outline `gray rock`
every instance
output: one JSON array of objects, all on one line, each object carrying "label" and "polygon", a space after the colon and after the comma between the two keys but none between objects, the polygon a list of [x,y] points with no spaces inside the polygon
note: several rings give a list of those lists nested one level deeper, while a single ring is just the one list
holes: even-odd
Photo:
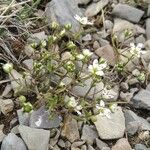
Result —
[{"label": "gray rock", "polygon": [[90,17],[97,15],[104,7],[108,4],[109,0],[100,0],[100,1],[96,3],[92,3],[92,4],[88,6],[85,12],[85,16]]},{"label": "gray rock", "polygon": [[113,22],[109,20],[105,20],[104,23],[105,30],[106,28],[108,30],[109,28],[109,30],[113,28]]},{"label": "gray rock", "polygon": [[78,127],[77,122],[72,116],[66,116],[65,121],[64,119],[64,124],[61,132],[61,136],[66,137],[70,142],[74,142],[76,140],[80,138]]},{"label": "gray rock", "polygon": [[117,4],[114,8],[112,12],[112,14],[123,19],[125,19],[134,23],[138,23],[143,15],[144,15],[144,11],[141,10],[125,4]]},{"label": "gray rock", "polygon": [[126,127],[126,130],[129,135],[135,135],[133,134],[137,133],[137,131],[138,131],[140,127],[140,123],[136,121],[132,121],[131,123],[130,121]]},{"label": "gray rock", "polygon": [[25,145],[25,144],[22,139],[18,137],[13,133],[9,133],[3,140],[1,148],[1,150],[27,150],[27,149]]},{"label": "gray rock", "polygon": [[137,125],[135,126],[140,125],[138,127],[139,129],[144,131],[145,130],[149,130],[150,132],[150,123],[145,119],[136,115],[133,111],[129,110],[125,110],[124,114],[125,116],[125,123],[127,128],[129,124],[130,126],[131,123],[134,124],[136,123]]},{"label": "gray rock", "polygon": [[87,144],[92,145],[93,145],[94,140],[97,138],[98,138],[98,134],[95,128],[91,126],[87,125],[84,125],[82,130],[82,134],[81,139],[87,142]]},{"label": "gray rock", "polygon": [[12,89],[11,84],[7,84],[2,94],[2,97],[8,98],[12,97],[11,91]]},{"label": "gray rock", "polygon": [[95,122],[94,123],[101,139],[105,139],[107,140],[111,139],[115,139],[123,137],[125,129],[125,120],[124,115],[122,111],[121,107],[118,107],[118,108],[115,112],[111,114],[111,118],[110,119],[104,116],[98,115],[97,116],[97,121]]},{"label": "gray rock", "polygon": [[73,148],[76,148],[81,146],[86,143],[84,142],[86,141],[76,141],[78,142],[74,142],[71,146],[71,150]]},{"label": "gray rock", "polygon": [[96,145],[100,150],[106,147],[108,147],[108,145],[102,141],[100,139],[96,138]]},{"label": "gray rock", "polygon": [[120,82],[122,83],[120,85],[123,90],[127,91],[129,88],[129,87],[128,83],[124,82]]},{"label": "gray rock", "polygon": [[92,39],[91,35],[89,34],[88,34],[82,37],[82,39],[83,41],[88,42],[86,41],[91,41]]},{"label": "gray rock", "polygon": [[89,144],[87,149],[90,150],[96,150],[90,145]]},{"label": "gray rock", "polygon": [[19,134],[19,130],[18,129],[19,125],[16,126],[11,129],[11,133],[18,134]]},{"label": "gray rock", "polygon": [[132,150],[132,149],[128,141],[126,140],[128,139],[123,138],[121,140],[120,138],[112,148],[112,150]]},{"label": "gray rock", "polygon": [[150,98],[149,100],[150,96],[150,91],[146,90],[142,89],[144,90],[142,90],[139,92],[134,96],[132,102],[133,100],[133,106],[137,108],[140,108],[150,110]]},{"label": "gray rock", "polygon": [[116,59],[114,51],[112,47],[110,46],[112,45],[107,45],[102,47],[101,47],[96,50],[95,52],[98,56],[103,58],[107,60],[111,65],[115,65],[116,63]]},{"label": "gray rock", "polygon": [[78,4],[85,5],[86,5],[92,0],[76,0]]},{"label": "gray rock", "polygon": [[33,69],[33,59],[27,59],[22,62],[25,66],[26,68],[32,71]]},{"label": "gray rock", "polygon": [[59,146],[63,148],[65,147],[65,143],[61,138],[58,142],[58,146]]},{"label": "gray rock", "polygon": [[47,150],[48,148],[49,141],[50,137],[50,131],[48,131],[41,129],[36,129],[21,125],[20,125],[18,129],[19,129],[20,134],[26,144],[28,148],[28,150]]},{"label": "gray rock", "polygon": [[24,125],[28,126],[29,124],[30,115],[32,114],[28,113],[24,113],[22,109],[18,109],[20,110],[17,110],[17,114],[19,122],[20,125]]},{"label": "gray rock", "polygon": [[86,145],[82,145],[81,148],[81,150],[87,150],[87,146]]},{"label": "gray rock", "polygon": [[13,111],[14,106],[14,102],[10,99],[0,99],[0,106],[1,112],[5,115],[6,115],[12,111]]},{"label": "gray rock", "polygon": [[148,41],[150,38],[150,19],[149,17],[146,21],[146,35]]},{"label": "gray rock", "polygon": [[145,145],[141,144],[136,144],[134,148],[136,150],[148,150],[148,149]]},{"label": "gray rock", "polygon": [[29,125],[30,127],[37,128],[47,129],[59,127],[60,124],[62,120],[62,117],[57,115],[51,117],[53,118],[50,118],[50,112],[47,110],[46,109],[43,105],[42,107],[37,110],[38,111],[33,111],[30,118]]},{"label": "gray rock", "polygon": [[71,23],[72,25],[72,31],[77,32],[79,31],[80,27],[80,25],[78,21],[74,19],[74,17],[77,13],[79,16],[83,16],[81,9],[78,8],[76,1],[72,0],[53,0],[47,4],[46,9],[46,15],[48,19],[48,22],[51,23],[54,21],[59,23],[60,25],[64,25],[68,23]]},{"label": "gray rock", "polygon": [[121,91],[120,94],[121,101],[122,100],[126,102],[130,102],[131,98],[133,97],[133,93],[127,92],[125,93]]},{"label": "gray rock", "polygon": [[0,126],[0,144],[6,135],[3,133],[3,131],[4,125],[2,123]]},{"label": "gray rock", "polygon": [[146,40],[144,36],[142,35],[139,36],[135,39],[136,43],[136,44],[140,43],[144,44]]},{"label": "gray rock", "polygon": [[148,7],[147,16],[150,17],[150,4]]}]

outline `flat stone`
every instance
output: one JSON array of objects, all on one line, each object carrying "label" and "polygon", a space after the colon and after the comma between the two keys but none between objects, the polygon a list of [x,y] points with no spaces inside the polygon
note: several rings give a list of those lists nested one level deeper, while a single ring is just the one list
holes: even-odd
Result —
[{"label": "flat stone", "polygon": [[132,150],[132,149],[128,141],[126,140],[128,139],[123,138],[121,140],[120,138],[112,148],[112,150]]},{"label": "flat stone", "polygon": [[77,121],[71,116],[66,116],[65,121],[64,119],[64,124],[62,129],[61,136],[66,137],[70,142],[74,142],[75,140],[80,139],[80,137],[78,127]]},{"label": "flat stone", "polygon": [[145,119],[136,115],[133,111],[129,110],[125,110],[124,114],[125,116],[125,122],[127,129],[128,127],[131,123],[134,124],[136,123],[137,124],[136,127],[138,124],[138,129],[143,130],[143,131],[146,130],[150,131],[150,123]]},{"label": "flat stone", "polygon": [[72,24],[72,31],[74,32],[78,32],[80,28],[80,24],[76,19],[75,21],[74,17],[77,13],[79,16],[83,16],[81,9],[78,8],[78,5],[75,0],[53,0],[47,4],[46,9],[46,15],[49,23],[52,23],[54,21],[60,24],[60,25],[64,25],[70,23]]},{"label": "flat stone", "polygon": [[149,17],[146,21],[146,35],[148,41],[150,38],[150,19]]},{"label": "flat stone", "polygon": [[133,107],[144,109],[150,110],[150,91],[146,90],[142,89],[144,90],[142,90],[134,96],[132,100],[133,102]]},{"label": "flat stone", "polygon": [[148,150],[148,149],[145,145],[141,144],[136,144],[134,148],[136,150]]},{"label": "flat stone", "polygon": [[115,54],[113,49],[110,45],[106,45],[106,46],[101,47],[96,50],[95,52],[98,56],[103,58],[107,60],[111,65],[115,65],[116,61],[116,59]]},{"label": "flat stone", "polygon": [[13,111],[14,106],[14,102],[10,99],[7,99],[3,100],[5,99],[0,99],[0,106],[1,112],[5,115],[6,115],[12,111]]},{"label": "flat stone", "polygon": [[17,114],[19,122],[20,125],[24,125],[29,126],[29,122],[30,116],[32,114],[28,113],[24,113],[22,109],[18,109],[20,110],[17,110]]},{"label": "flat stone", "polygon": [[96,3],[93,3],[87,7],[87,8],[85,12],[85,16],[90,17],[97,15],[104,7],[108,4],[109,0],[102,0]]},{"label": "flat stone", "polygon": [[125,120],[124,115],[121,108],[122,107],[118,107],[118,108],[115,112],[111,114],[111,118],[110,119],[105,116],[97,115],[96,118],[97,116],[97,121],[95,122],[94,123],[101,139],[109,140],[111,139],[115,139],[123,137],[125,129]]},{"label": "flat stone", "polygon": [[112,14],[123,19],[125,19],[134,23],[138,23],[141,19],[144,14],[144,11],[141,10],[125,4],[119,4],[121,3],[117,4],[114,8],[112,12]]},{"label": "flat stone", "polygon": [[13,133],[9,133],[3,140],[1,147],[1,150],[27,150],[26,146],[22,139],[18,137]]},{"label": "flat stone", "polygon": [[38,111],[33,111],[30,118],[29,122],[29,126],[33,128],[37,128],[48,129],[60,127],[59,126],[62,120],[62,117],[57,115],[56,115],[51,118],[50,117],[50,112],[47,110],[46,109],[43,105],[42,107],[37,110]]},{"label": "flat stone", "polygon": [[81,139],[87,142],[87,144],[92,145],[93,145],[94,140],[97,138],[98,138],[98,134],[95,128],[91,126],[87,125],[84,125],[82,130],[82,134]]},{"label": "flat stone", "polygon": [[102,141],[100,139],[96,138],[96,146],[100,149],[104,149],[102,148],[108,147],[108,145]]},{"label": "flat stone", "polygon": [[50,137],[50,131],[45,130],[41,129],[37,129],[28,127],[26,126],[20,125],[19,128],[18,127],[21,136],[28,148],[28,150],[48,150],[49,141]]}]

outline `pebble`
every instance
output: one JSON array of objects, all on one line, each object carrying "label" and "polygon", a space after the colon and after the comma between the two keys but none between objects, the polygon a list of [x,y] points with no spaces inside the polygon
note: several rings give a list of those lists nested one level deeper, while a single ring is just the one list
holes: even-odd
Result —
[{"label": "pebble", "polygon": [[108,4],[109,0],[102,0],[96,3],[93,3],[88,6],[85,12],[85,16],[88,17],[92,17],[96,15]]},{"label": "pebble", "polygon": [[104,116],[98,115],[97,116],[97,121],[95,122],[94,123],[101,139],[109,140],[111,139],[115,139],[123,137],[125,129],[125,120],[124,115],[122,111],[121,107],[118,107],[118,108],[115,112],[111,114],[111,118],[110,119]]},{"label": "pebble", "polygon": [[0,106],[1,112],[5,115],[6,115],[12,111],[13,111],[14,106],[14,102],[10,99],[0,99]]},{"label": "pebble", "polygon": [[83,42],[84,41],[87,42],[92,40],[92,36],[89,34],[88,34],[82,37]]},{"label": "pebble", "polygon": [[1,147],[1,150],[27,150],[26,146],[22,139],[18,137],[13,133],[9,133],[3,140]]},{"label": "pebble", "polygon": [[102,141],[100,139],[96,138],[96,146],[100,149],[104,149],[102,148],[108,147],[108,145]]},{"label": "pebble", "polygon": [[141,19],[144,14],[144,11],[141,10],[125,4],[119,4],[121,3],[117,4],[114,8],[112,12],[112,14],[123,19],[125,19],[134,23],[138,23]]},{"label": "pebble", "polygon": [[46,130],[40,129],[31,128],[26,126],[20,125],[18,128],[21,136],[28,148],[28,150],[47,150],[48,148],[49,141],[50,137],[50,131]]},{"label": "pebble", "polygon": [[0,144],[6,135],[3,133],[4,124],[1,124],[0,127]]},{"label": "pebble", "polygon": [[95,128],[91,126],[87,125],[84,125],[82,130],[82,134],[81,139],[87,142],[87,144],[92,145],[93,145],[93,141],[94,142],[97,137],[98,139],[98,134]]},{"label": "pebble", "polygon": [[66,137],[70,142],[74,142],[76,140],[80,139],[80,137],[78,127],[77,121],[71,116],[66,116],[65,121],[64,119],[64,124],[62,129],[61,134],[62,137]]},{"label": "pebble", "polygon": [[120,138],[112,148],[112,150],[132,150],[132,149],[128,141],[126,140],[128,139],[123,138],[121,140]]},{"label": "pebble", "polygon": [[141,144],[136,144],[134,148],[136,150],[148,150],[148,149],[145,145]]}]

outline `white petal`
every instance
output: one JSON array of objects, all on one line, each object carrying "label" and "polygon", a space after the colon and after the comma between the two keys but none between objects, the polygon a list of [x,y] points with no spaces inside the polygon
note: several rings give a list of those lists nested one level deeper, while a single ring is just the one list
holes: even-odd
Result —
[{"label": "white petal", "polygon": [[100,106],[103,107],[105,107],[105,104],[103,100],[100,101]]},{"label": "white petal", "polygon": [[141,43],[138,43],[137,46],[137,47],[141,49],[145,46]]},{"label": "white petal", "polygon": [[130,43],[130,47],[134,47],[135,49],[135,44],[134,43]]},{"label": "white petal", "polygon": [[104,72],[100,70],[101,71],[96,71],[96,75],[103,76],[104,74]]}]

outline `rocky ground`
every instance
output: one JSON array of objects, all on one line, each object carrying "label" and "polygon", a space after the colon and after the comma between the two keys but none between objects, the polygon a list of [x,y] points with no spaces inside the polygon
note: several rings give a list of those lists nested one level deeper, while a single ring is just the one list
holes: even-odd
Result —
[{"label": "rocky ground", "polygon": [[[143,43],[147,53],[143,55],[140,60],[135,59],[127,65],[126,70],[129,72],[127,78],[124,78],[114,86],[111,92],[115,97],[115,101],[120,104],[117,110],[111,114],[111,119],[97,114],[97,119],[94,123],[75,120],[71,115],[61,116],[56,116],[53,120],[49,118],[49,114],[45,107],[43,106],[31,113],[24,113],[18,106],[17,100],[11,95],[16,89],[16,81],[0,82],[1,89],[0,106],[1,115],[0,116],[0,134],[1,150],[46,150],[50,149],[57,150],[119,150],[150,150],[150,86],[149,82],[150,62],[150,1],[148,0],[143,1],[110,0],[52,0],[46,4],[45,10],[38,10],[47,17],[48,24],[56,20],[60,25],[64,25],[68,23],[72,23],[72,32],[75,33],[80,30],[80,23],[73,17],[77,14],[80,16],[86,16],[92,21],[94,21],[94,26],[88,26],[85,30],[85,35],[81,38],[80,43],[94,52],[93,59],[101,57],[105,58],[111,66],[114,66],[116,61],[113,44],[111,40],[112,35],[117,35],[118,41],[123,43],[123,47],[127,47],[132,43]],[[46,39],[49,31],[44,28],[33,34],[31,34],[27,41],[23,51],[26,55],[26,57],[21,63],[27,70],[32,70],[33,66],[33,60],[31,56],[32,50],[28,43],[31,41]],[[87,80],[84,87],[77,86],[72,90],[73,94],[80,96],[85,95],[90,86],[90,80]],[[145,70],[145,80],[142,84],[136,77],[136,75],[140,74],[139,70]],[[125,30],[132,30],[132,35],[129,39],[125,39],[124,34]],[[19,70],[11,72],[16,79],[20,77]],[[69,52],[62,52],[62,59],[69,56]],[[103,86],[97,85],[98,89]],[[38,125],[39,117],[41,122]],[[123,61],[126,58],[122,58]]]}]

